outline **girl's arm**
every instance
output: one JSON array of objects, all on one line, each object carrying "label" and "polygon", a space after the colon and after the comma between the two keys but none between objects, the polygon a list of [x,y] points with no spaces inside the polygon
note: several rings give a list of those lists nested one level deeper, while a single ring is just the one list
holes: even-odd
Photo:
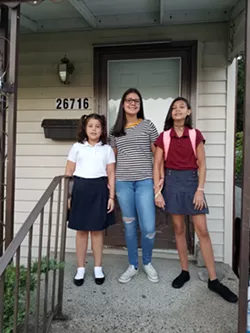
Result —
[{"label": "girl's arm", "polygon": [[197,153],[197,160],[199,168],[199,173],[198,177],[199,177],[197,190],[194,196],[194,200],[193,201],[195,209],[200,210],[201,210],[206,206],[206,202],[204,198],[204,189],[206,177],[206,166],[205,153],[204,144],[202,141],[197,147],[196,151]]},{"label": "girl's arm", "polygon": [[107,172],[108,180],[109,194],[110,198],[114,200],[115,196],[115,163],[112,163],[107,165]]},{"label": "girl's arm", "polygon": [[[155,142],[158,141],[159,135],[157,130],[155,126],[151,121],[150,124],[150,132],[149,132],[151,144],[151,150],[154,156],[155,156],[156,151],[156,147]],[[162,185],[163,185],[164,175],[164,162],[162,158],[162,163],[161,167],[160,176]]]},{"label": "girl's arm", "polygon": [[163,150],[161,148],[157,147],[156,148],[154,159],[154,163],[153,174],[154,184],[155,192],[156,194],[159,190],[159,184],[161,179],[162,173]]},{"label": "girl's arm", "polygon": [[76,164],[77,163],[67,160],[67,162],[65,170],[65,176],[67,176],[72,177],[75,170]]},{"label": "girl's arm", "polygon": [[108,208],[108,213],[109,213],[114,210],[115,206],[115,163],[111,163],[107,165],[108,186],[109,190],[109,196],[108,205],[107,210]]},{"label": "girl's arm", "polygon": [[[162,156],[160,171],[160,180],[164,180],[164,160]],[[155,145],[153,144],[151,144],[151,149],[154,156],[155,159],[155,154],[157,149]]]},{"label": "girl's arm", "polygon": [[155,155],[156,149],[155,145],[152,143],[151,146],[151,150],[153,154],[154,155]]},{"label": "girl's arm", "polygon": [[110,131],[109,139],[109,143],[114,152],[115,156],[117,156],[117,153],[116,140],[115,136],[112,135]]},{"label": "girl's arm", "polygon": [[204,189],[206,178],[206,161],[204,144],[202,141],[197,147],[197,157],[199,169],[199,177],[198,190],[199,190],[203,191]]},{"label": "girl's arm", "polygon": [[[67,160],[67,162],[65,170],[65,176],[67,176],[72,177],[75,170],[76,163],[75,163],[71,161]],[[68,203],[68,209],[72,208],[71,207],[71,197],[69,194]]]},{"label": "girl's arm", "polygon": [[162,185],[163,185],[161,180],[162,176],[163,162],[163,151],[161,148],[157,147],[156,146],[156,150],[154,160],[153,176],[154,182],[155,202],[156,205],[160,208],[164,208],[165,204],[165,202],[161,193]]}]

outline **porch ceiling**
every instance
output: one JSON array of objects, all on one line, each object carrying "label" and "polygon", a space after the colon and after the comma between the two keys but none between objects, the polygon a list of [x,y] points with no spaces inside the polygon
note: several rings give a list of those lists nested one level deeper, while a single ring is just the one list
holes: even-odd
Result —
[{"label": "porch ceiling", "polygon": [[152,26],[192,23],[215,22],[219,22],[228,21],[232,15],[242,10],[244,4],[244,0],[172,0],[136,0],[136,7],[134,0],[64,0],[58,3],[54,0],[38,0],[38,5],[31,5],[32,1],[21,5],[21,19],[22,33],[38,32],[63,31],[93,29],[133,27]]}]

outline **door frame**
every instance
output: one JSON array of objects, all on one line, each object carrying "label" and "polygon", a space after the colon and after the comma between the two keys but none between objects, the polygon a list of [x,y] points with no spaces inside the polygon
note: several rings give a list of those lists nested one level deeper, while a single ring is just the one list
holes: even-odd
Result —
[{"label": "door frame", "polygon": [[[194,125],[196,119],[197,97],[197,69],[198,41],[186,41],[166,42],[161,42],[136,43],[120,45],[95,45],[93,50],[94,54],[94,101],[94,111],[107,117],[108,110],[107,108],[108,102],[107,98],[108,88],[108,62],[111,60],[132,60],[141,59],[164,58],[181,58],[181,96],[185,97],[191,102],[193,114],[193,119]],[[187,223],[187,237],[189,254],[194,254],[194,246],[195,241],[193,223]]]}]

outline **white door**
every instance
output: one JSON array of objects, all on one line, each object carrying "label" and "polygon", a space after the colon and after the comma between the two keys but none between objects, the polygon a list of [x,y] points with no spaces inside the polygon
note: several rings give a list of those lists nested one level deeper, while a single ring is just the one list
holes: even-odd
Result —
[{"label": "white door", "polygon": [[163,131],[164,122],[170,105],[173,99],[179,96],[181,92],[181,58],[158,58],[156,59],[116,60],[112,60],[108,62],[108,121],[109,129],[114,125],[119,107],[119,104],[122,96],[125,91],[130,88],[135,88],[139,90],[142,95],[144,107],[145,118],[150,119],[155,125],[159,132]]}]

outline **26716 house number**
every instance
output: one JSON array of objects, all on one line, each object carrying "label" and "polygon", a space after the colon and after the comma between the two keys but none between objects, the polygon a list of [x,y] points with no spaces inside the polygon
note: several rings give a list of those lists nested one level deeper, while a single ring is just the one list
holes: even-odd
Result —
[{"label": "26716 house number", "polygon": [[56,101],[56,109],[62,110],[73,109],[88,109],[89,107],[89,99],[87,98],[76,98],[78,99],[72,98],[57,98]]}]

